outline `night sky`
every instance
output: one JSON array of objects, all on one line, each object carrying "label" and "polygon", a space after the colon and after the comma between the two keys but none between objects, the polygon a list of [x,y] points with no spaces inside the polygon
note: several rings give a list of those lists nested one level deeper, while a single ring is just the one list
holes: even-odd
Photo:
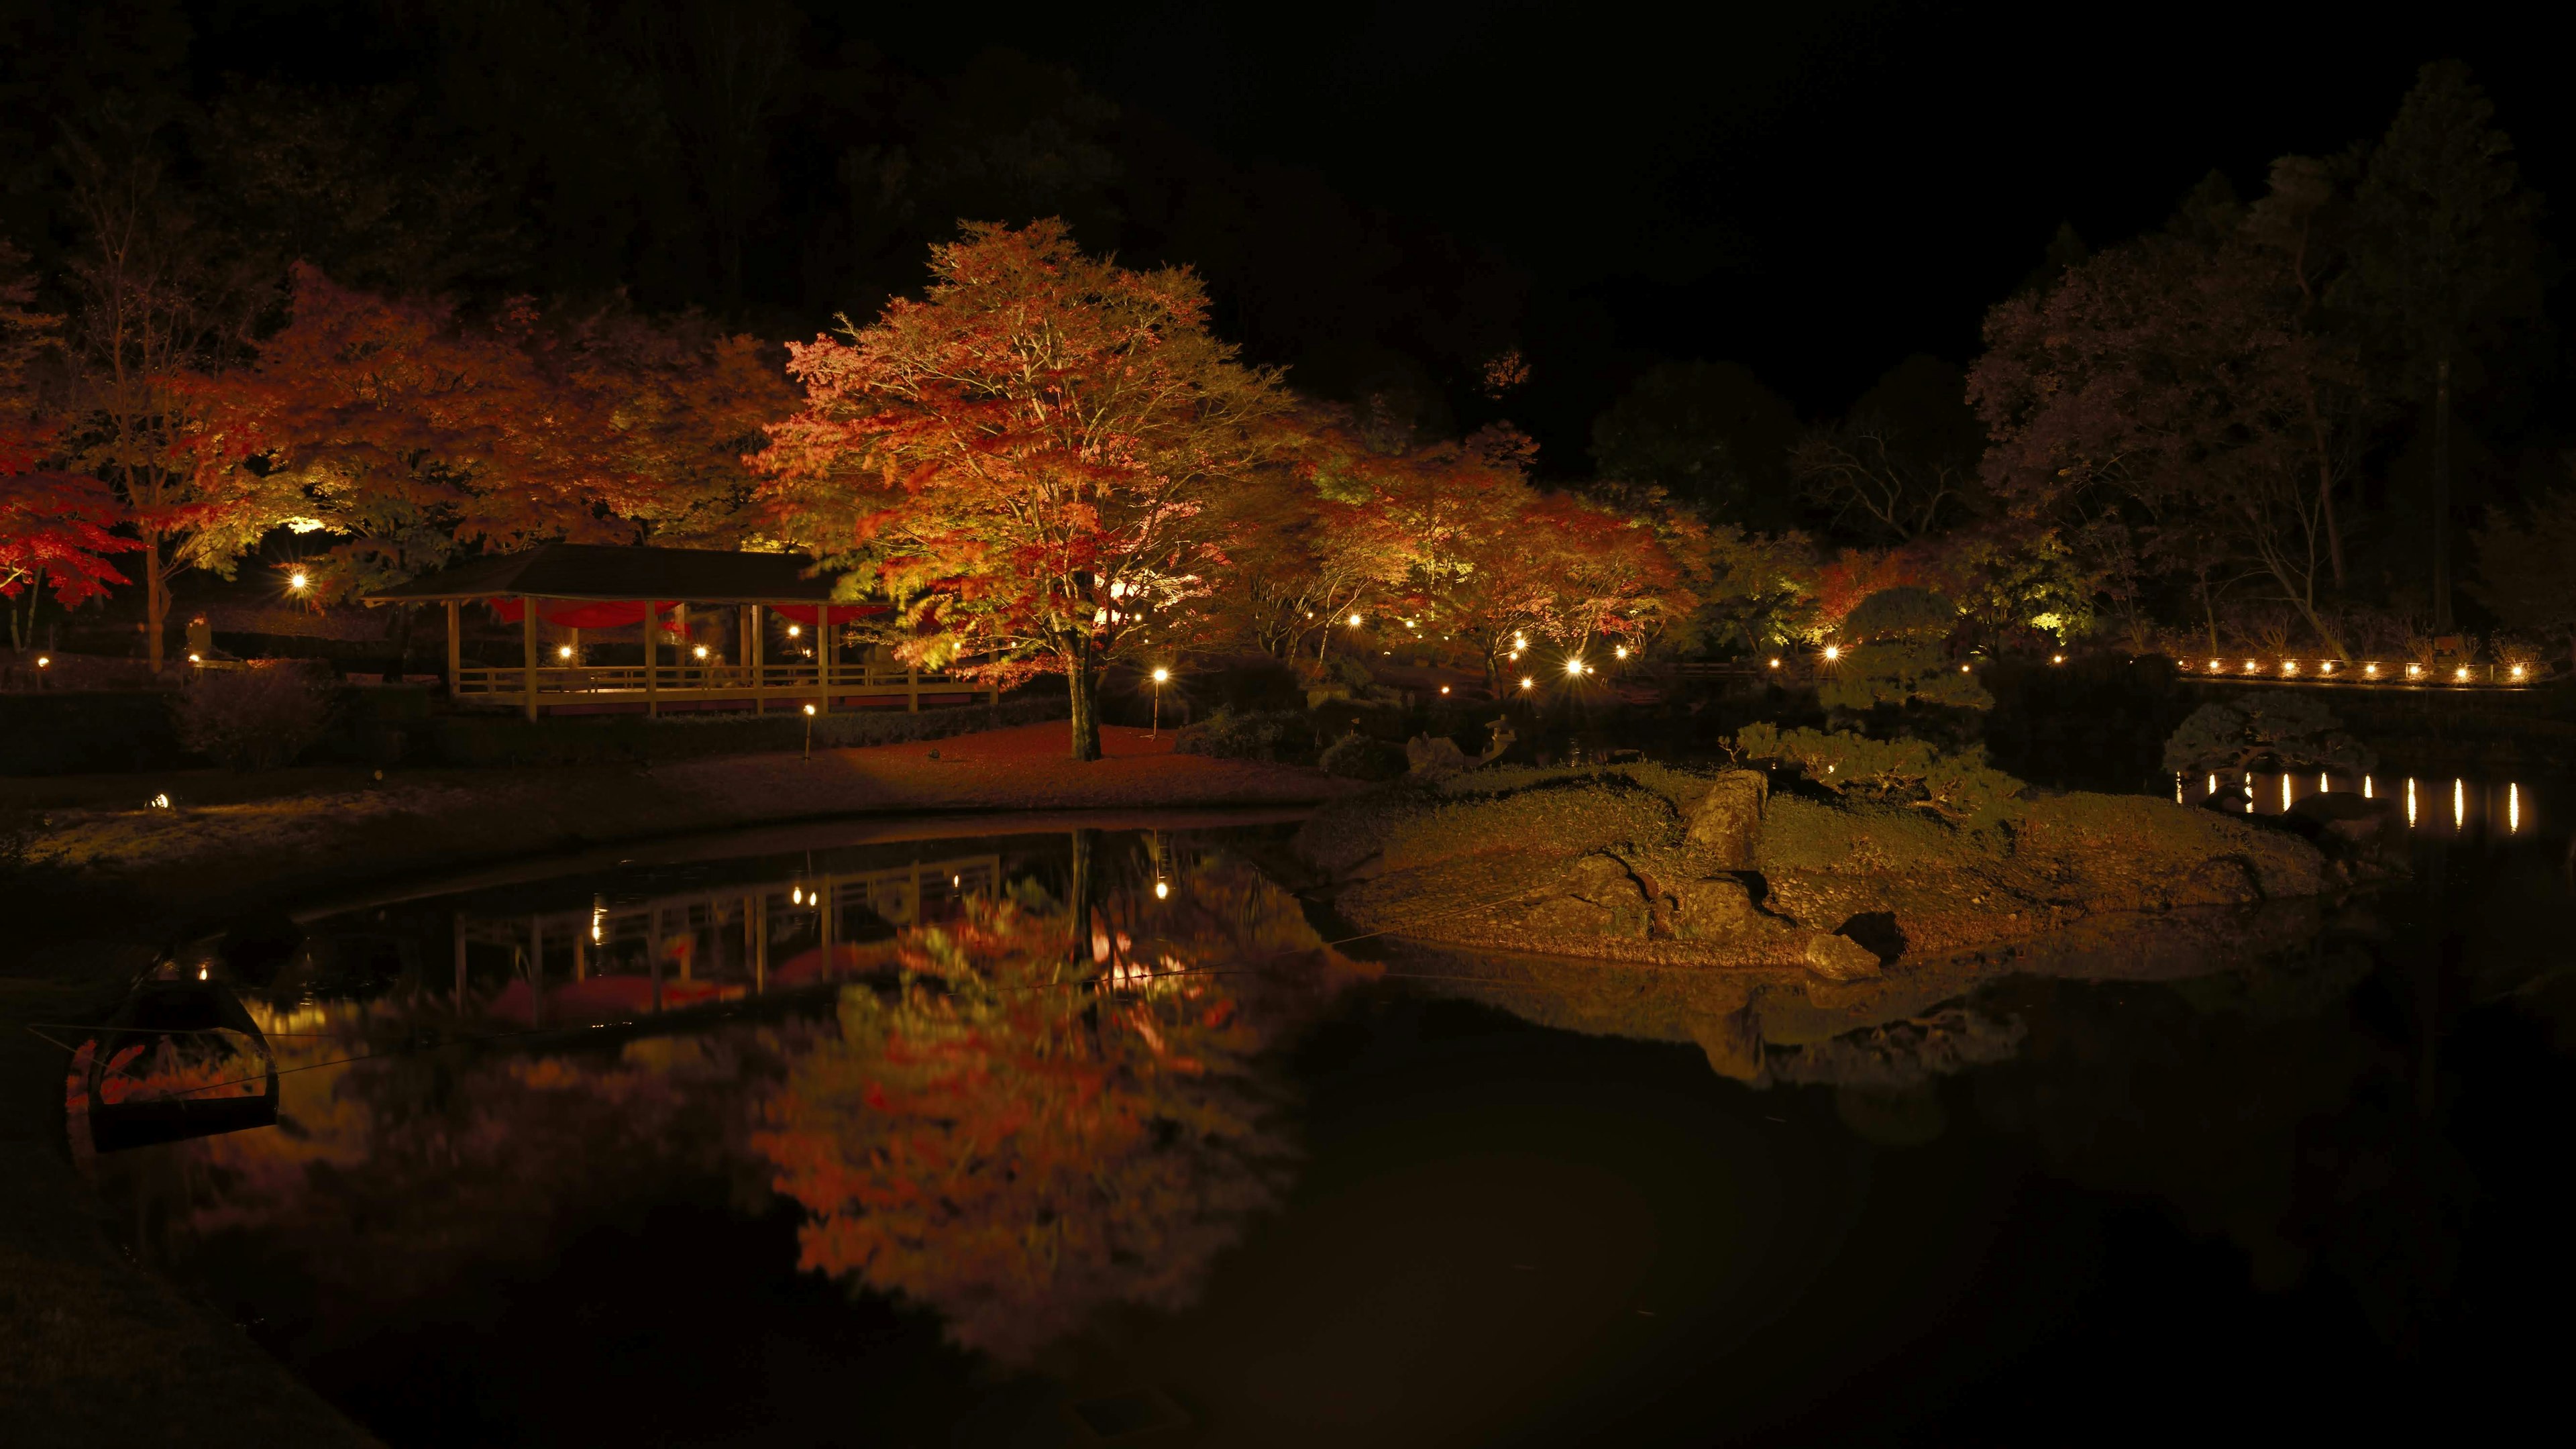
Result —
[{"label": "night sky", "polygon": [[[627,137],[613,86],[652,85],[639,16],[733,7],[570,0],[394,0],[347,5],[301,0],[6,0],[1,12],[0,140],[41,157],[57,119],[118,85],[176,88],[204,115],[247,83],[401,91],[414,158],[479,153],[513,186],[523,264],[486,290],[627,290],[648,308],[706,304],[767,337],[801,336],[915,284],[932,223],[972,211],[1064,210],[1085,244],[1137,262],[1189,261],[1209,277],[1221,328],[1312,393],[1355,398],[1401,370],[1447,401],[1439,425],[1461,431],[1502,413],[1539,436],[1551,477],[1584,475],[1590,422],[1640,371],[1667,358],[1741,361],[1810,418],[1832,417],[1908,353],[1969,361],[1985,308],[2032,276],[2061,223],[2096,247],[2154,228],[2213,166],[2250,197],[2277,154],[2334,152],[2380,134],[2422,62],[2453,55],[2470,62],[2543,195],[2567,195],[2569,105],[2558,49],[2536,43],[2528,9],[2450,5],[2383,15],[2245,6],[1955,8],[1909,3],[1666,6],[1589,3],[1243,6],[885,5],[745,0],[792,19],[797,75],[771,112],[739,296],[710,284],[685,232],[713,209],[675,183],[647,196],[675,166]],[[1072,128],[1109,157],[1097,177],[1055,192],[923,191],[917,222],[882,239],[873,261],[818,266],[854,204],[844,159],[871,146],[910,145],[916,180],[932,175],[939,129],[979,106],[980,125],[1039,90],[989,66],[997,49],[1070,70],[1080,101],[1030,100],[1044,125],[1105,100]],[[1509,345],[1529,357],[1532,382],[1499,410],[1477,400],[1477,362]],[[45,260],[39,193],[53,183],[21,165],[0,219]],[[981,63],[1005,77],[977,100],[955,81]],[[545,128],[591,129],[576,145]]]},{"label": "night sky", "polygon": [[[1745,360],[1807,410],[1836,409],[1909,351],[1968,358],[1983,310],[2029,274],[2061,221],[2097,246],[2152,228],[2213,167],[2252,196],[2275,155],[2332,153],[2381,132],[2423,61],[2458,55],[2476,69],[2538,190],[2562,195],[2571,112],[2561,66],[2520,7],[2419,6],[2399,25],[2296,6],[1958,7],[1913,3],[1733,4],[1315,4],[1284,10],[1167,3],[1097,26],[1033,8],[1021,45],[1066,60],[1117,100],[1158,112],[1233,156],[1314,167],[1347,195],[1493,245],[1532,273],[1536,295],[1574,311],[1597,304],[1619,352]],[[889,47],[936,65],[959,60],[989,32],[945,33],[916,14],[919,33],[887,32]]]}]

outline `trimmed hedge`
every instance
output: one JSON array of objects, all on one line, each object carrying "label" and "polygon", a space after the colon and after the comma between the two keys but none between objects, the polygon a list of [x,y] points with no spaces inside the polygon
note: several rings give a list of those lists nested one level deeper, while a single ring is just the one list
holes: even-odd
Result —
[{"label": "trimmed hedge", "polygon": [[[792,713],[759,715],[733,714],[650,719],[635,715],[579,720],[457,715],[432,718],[408,729],[404,757],[409,763],[472,766],[654,762],[802,749],[807,717]],[[932,709],[918,713],[889,711],[847,712],[813,717],[811,737],[816,748],[842,748],[928,740],[1064,718],[1069,705],[1062,696],[1041,696],[990,705]]]}]

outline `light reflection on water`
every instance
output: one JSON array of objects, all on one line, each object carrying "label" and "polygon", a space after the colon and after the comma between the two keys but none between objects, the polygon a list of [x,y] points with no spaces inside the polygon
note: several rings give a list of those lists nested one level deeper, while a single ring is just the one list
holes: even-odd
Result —
[{"label": "light reflection on water", "polygon": [[[2178,804],[2204,804],[2242,814],[2273,816],[2290,814],[2299,801],[2326,794],[2349,794],[2370,802],[2381,799],[2392,778],[2373,773],[2244,772],[2241,783],[2222,786],[2218,775],[2211,772],[2195,790],[2184,773],[2174,775],[2174,798]],[[2449,777],[2449,810],[2428,819],[2419,805],[2417,776],[2392,777],[2402,788],[2403,811],[2408,827],[2443,829],[2456,836],[2484,830],[2501,837],[2520,836],[2538,825],[2528,812],[2520,781],[2474,782],[2459,776]],[[2437,791],[2443,782],[2437,779],[2425,782]]]},{"label": "light reflection on water", "polygon": [[[2381,1341],[2355,1311],[2413,1324],[2452,1269],[2376,1246],[2458,1239],[2457,1203],[2514,1193],[2486,1160],[2479,1180],[2445,1138],[2451,1078],[2497,1059],[2448,1041],[2469,1003],[2549,999],[2518,946],[2463,957],[2472,980],[2422,990],[2419,968],[2446,958],[2403,910],[2308,908],[2288,945],[2185,965],[2070,961],[1847,985],[1567,965],[1504,989],[1405,974],[1380,987],[1243,857],[1193,841],[1105,833],[1079,853],[1067,838],[928,845],[907,855],[704,863],[649,879],[552,881],[335,916],[252,1011],[280,1058],[283,1127],[99,1158],[100,1187],[129,1212],[140,1254],[205,1293],[390,1443],[1096,1442],[1077,1432],[977,1438],[959,1426],[1033,1362],[1069,1401],[1165,1384],[1214,1443],[1621,1442],[1622,1415],[1651,1419],[1625,1442],[1707,1442],[1732,1414],[1753,1425],[1877,1405],[1841,1439],[1977,1439],[1977,1430],[1877,1432],[2034,1378],[2092,1402],[2164,1364],[2145,1341],[2193,1344],[2192,1361],[2257,1365],[2240,1390],[2318,1403],[2304,1347],[2345,1375]],[[2512,837],[2508,864],[2542,855],[2520,785],[2459,782],[2435,842]],[[2322,791],[2416,795],[2415,779],[2206,776],[2204,792],[2266,814]],[[1900,1319],[1991,1348],[1992,1365],[1891,1366],[1867,1348]],[[1989,1204],[2025,1200],[2058,1227],[1996,1252]],[[2029,1307],[2079,1279],[2093,1296],[2073,1319]],[[1586,1408],[1563,1436],[1527,1428],[1578,1397]],[[1922,1262],[1950,1264],[1977,1287],[1915,1283]],[[2287,1294],[2302,1275],[2346,1274],[2329,1293]],[[1005,1429],[1065,1418],[1044,1399]]]}]

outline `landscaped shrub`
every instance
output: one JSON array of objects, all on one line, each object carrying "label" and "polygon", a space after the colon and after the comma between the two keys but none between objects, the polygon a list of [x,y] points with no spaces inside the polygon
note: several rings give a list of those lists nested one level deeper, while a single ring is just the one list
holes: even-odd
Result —
[{"label": "landscaped shrub", "polygon": [[289,765],[321,740],[332,724],[333,706],[329,685],[301,667],[284,662],[234,671],[210,672],[192,681],[170,706],[180,744],[234,770],[257,771]]},{"label": "landscaped shrub", "polygon": [[[657,719],[629,716],[590,720],[548,719],[535,722],[499,715],[448,716],[425,721],[410,737],[421,757],[435,763],[470,766],[637,763],[800,750],[806,737],[807,717],[798,712],[704,715]],[[919,712],[883,710],[822,715],[812,719],[812,742],[816,748],[843,748],[930,740],[1063,718],[1068,704],[1062,694],[1049,693],[992,705],[929,709]]]},{"label": "landscaped shrub", "polygon": [[1347,734],[1323,751],[1318,763],[1327,773],[1343,778],[1374,782],[1397,779],[1407,773],[1409,762],[1404,747],[1357,732]]},{"label": "landscaped shrub", "polygon": [[1312,730],[1308,718],[1298,711],[1269,711],[1237,712],[1221,709],[1217,713],[1178,732],[1174,752],[1237,760],[1291,761],[1305,758],[1312,750]]},{"label": "landscaped shrub", "polygon": [[2220,771],[2335,769],[2360,772],[2375,765],[2374,753],[2342,730],[2340,720],[2323,703],[2306,694],[2285,690],[2262,696],[2243,695],[2231,703],[2207,702],[2185,719],[2166,744],[2162,763],[2167,771],[2189,773]]},{"label": "landscaped shrub", "polygon": [[1826,732],[1802,728],[1783,731],[1770,724],[1754,724],[1738,732],[1736,745],[1745,761],[1796,767],[1809,781],[1846,796],[1921,808],[1954,823],[1974,828],[1997,823],[2014,812],[2024,783],[1987,765],[1982,749],[1944,750],[1920,739],[1875,740],[1852,732]]}]

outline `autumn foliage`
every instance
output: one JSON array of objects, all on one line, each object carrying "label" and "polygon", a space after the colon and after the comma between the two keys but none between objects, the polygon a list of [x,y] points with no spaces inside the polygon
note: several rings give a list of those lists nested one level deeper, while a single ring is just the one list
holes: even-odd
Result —
[{"label": "autumn foliage", "polygon": [[775,1164],[775,1186],[804,1205],[803,1265],[936,1309],[958,1343],[1019,1361],[1112,1304],[1179,1310],[1192,1300],[1211,1261],[1283,1187],[1289,1155],[1253,1059],[1357,969],[1320,946],[1292,898],[1235,862],[1197,869],[1167,905],[1132,889],[1077,914],[1053,903],[976,902],[960,924],[905,932],[897,948],[906,983],[893,997],[860,987],[843,994],[839,1037],[796,1061],[751,1144]]},{"label": "autumn foliage", "polygon": [[[62,423],[40,401],[32,374],[40,354],[57,345],[61,319],[32,310],[34,284],[23,272],[23,258],[0,241],[0,597],[15,603],[50,588],[59,603],[72,608],[127,580],[111,559],[135,546],[110,532],[117,519],[116,499],[96,477],[62,467]],[[26,646],[18,609],[11,608],[14,643]]]},{"label": "autumn foliage", "polygon": [[1104,663],[1143,655],[1167,620],[1213,592],[1225,561],[1215,494],[1246,477],[1275,447],[1283,396],[1274,375],[1246,367],[1207,331],[1205,291],[1186,269],[1137,272],[1080,254],[1060,221],[1019,228],[970,224],[963,240],[933,250],[931,286],[922,300],[897,299],[874,324],[791,347],[790,371],[807,393],[803,409],[770,428],[761,498],[776,534],[850,570],[853,588],[881,590],[901,605],[901,657],[1002,683],[1057,669],[1069,680],[1074,757],[1099,757],[1094,687]]}]

